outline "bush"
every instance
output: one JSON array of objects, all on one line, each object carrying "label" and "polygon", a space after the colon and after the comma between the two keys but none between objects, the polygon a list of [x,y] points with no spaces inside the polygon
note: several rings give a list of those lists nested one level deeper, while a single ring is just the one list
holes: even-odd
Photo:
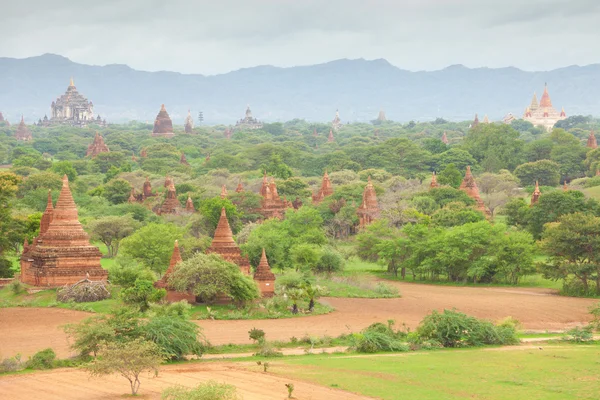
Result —
[{"label": "bush", "polygon": [[15,356],[10,358],[3,359],[0,363],[0,373],[2,373],[15,372],[20,370],[23,369],[23,364],[21,361],[21,357],[19,353]]},{"label": "bush", "polygon": [[53,368],[54,362],[56,359],[56,354],[51,348],[47,348],[34,354],[32,357],[30,357],[26,364],[26,368],[30,369],[39,370],[49,369]]},{"label": "bush", "polygon": [[18,295],[26,292],[26,288],[17,278],[10,283],[6,286],[10,289],[9,290],[13,292],[13,294]]},{"label": "bush", "polygon": [[315,267],[315,272],[327,273],[331,273],[338,272],[343,270],[345,261],[341,254],[331,248],[327,247],[324,248],[318,261]]},{"label": "bush", "polygon": [[121,293],[121,297],[124,303],[138,307],[140,311],[144,312],[149,308],[151,302],[158,302],[167,295],[165,289],[157,289],[153,287],[153,282],[148,280],[136,279],[134,286],[124,289]]},{"label": "bush", "polygon": [[109,267],[108,267],[110,283],[118,285],[124,288],[128,288],[134,286],[137,279],[151,281],[155,281],[156,278],[153,272],[145,266],[138,264],[127,258],[119,257],[116,263]]},{"label": "bush", "polygon": [[568,331],[563,335],[562,340],[575,342],[580,343],[587,341],[593,340],[592,326],[589,325],[582,328],[576,327]]},{"label": "bush", "polygon": [[490,322],[478,319],[453,310],[445,310],[441,313],[434,311],[425,317],[417,329],[417,333],[421,341],[426,340],[433,340],[440,343],[444,347],[462,347],[487,345],[496,344],[515,344],[519,342],[516,336],[516,331],[514,326],[495,326]]},{"label": "bush", "polygon": [[194,355],[201,356],[204,351],[205,347],[199,340],[200,333],[198,325],[190,321],[176,317],[161,316],[150,319],[142,328],[143,334],[145,338],[157,344],[165,357],[174,360],[181,360],[187,355]]},{"label": "bush", "polygon": [[260,345],[259,350],[253,355],[255,356],[268,357],[278,357],[283,356],[283,353],[277,350],[273,344],[264,340]]},{"label": "bush", "polygon": [[589,311],[592,316],[592,320],[590,321],[590,325],[591,325],[593,329],[597,331],[600,330],[600,303],[597,303],[589,308]]},{"label": "bush", "polygon": [[387,325],[380,323],[374,323],[365,329],[360,333],[350,336],[351,344],[350,348],[358,352],[365,353],[373,353],[383,351],[407,351],[410,349],[408,345],[402,341],[406,338],[406,333],[399,331],[394,331],[393,327],[394,321],[390,320]]},{"label": "bush", "polygon": [[12,268],[12,262],[9,260],[5,258],[0,256],[0,278],[11,278],[14,276],[14,272]]},{"label": "bush", "polygon": [[192,307],[187,301],[183,300],[178,302],[163,304],[151,304],[148,313],[147,313],[149,317],[178,317],[184,319],[189,319],[191,315],[191,309]]},{"label": "bush", "polygon": [[265,334],[264,330],[259,329],[255,328],[253,328],[248,332],[249,334],[249,338],[257,343],[261,343],[264,342],[265,338]]},{"label": "bush", "polygon": [[166,400],[239,400],[242,398],[237,394],[235,386],[223,383],[219,383],[215,381],[208,381],[191,389],[181,386],[169,387],[162,392],[161,399]]}]

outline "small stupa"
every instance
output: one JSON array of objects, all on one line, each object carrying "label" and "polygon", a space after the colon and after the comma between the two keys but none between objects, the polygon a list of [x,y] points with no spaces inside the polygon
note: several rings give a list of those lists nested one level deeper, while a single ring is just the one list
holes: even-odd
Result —
[{"label": "small stupa", "polygon": [[250,265],[248,259],[242,256],[240,249],[233,239],[233,235],[226,214],[224,206],[221,211],[220,219],[216,228],[211,246],[207,251],[207,253],[214,253],[219,255],[227,261],[238,265],[242,273],[249,275],[250,273]]},{"label": "small stupa", "polygon": [[368,225],[380,216],[380,210],[379,208],[375,190],[369,175],[367,184],[365,187],[361,204],[357,210],[357,214],[359,218],[359,226],[362,228]]},{"label": "small stupa", "polygon": [[179,163],[182,165],[188,166],[190,165],[186,158],[185,154],[182,151],[181,154]]},{"label": "small stupa", "polygon": [[152,135],[154,137],[174,137],[172,122],[163,103],[159,112],[155,120]]},{"label": "small stupa", "polygon": [[287,206],[287,202],[281,199],[278,193],[275,181],[273,179],[269,182],[265,171],[260,191],[262,197],[260,213],[266,218],[283,218]]},{"label": "small stupa", "polygon": [[255,271],[253,279],[256,281],[259,287],[262,297],[274,297],[275,281],[275,276],[272,272],[268,263],[265,250],[263,247],[262,251],[262,255],[259,263]]},{"label": "small stupa", "polygon": [[479,123],[478,115],[476,114],[475,113],[475,117],[470,127],[473,128],[474,128],[479,125],[480,121]]},{"label": "small stupa", "polygon": [[541,191],[540,190],[538,181],[536,181],[535,188],[532,194],[530,205],[531,206],[532,206],[537,203],[541,195]]},{"label": "small stupa", "polygon": [[589,135],[587,141],[586,147],[593,149],[595,149],[598,147],[596,137],[593,130],[591,130]]},{"label": "small stupa", "polygon": [[222,200],[223,199],[227,198],[227,194],[228,196],[226,185],[222,185],[220,196]]},{"label": "small stupa", "polygon": [[191,304],[195,303],[197,297],[191,293],[181,292],[176,291],[170,288],[168,282],[169,277],[173,273],[175,268],[182,260],[178,243],[177,239],[174,244],[174,247],[170,261],[169,266],[166,271],[162,278],[154,283],[155,288],[162,288],[166,289],[167,293],[166,300],[169,302],[176,302],[184,300]]},{"label": "small stupa", "polygon": [[172,181],[171,181],[167,188],[167,192],[166,199],[160,207],[158,214],[160,215],[165,214],[178,214],[180,210],[180,204],[176,194],[176,190],[174,185]]},{"label": "small stupa", "polygon": [[189,193],[188,192],[188,197],[186,201],[185,210],[185,211],[189,213],[193,213],[195,212],[195,208],[192,200]]},{"label": "small stupa", "polygon": [[313,204],[317,204],[323,200],[324,198],[333,194],[333,190],[331,182],[328,174],[326,170],[322,179],[322,183],[317,193],[313,194],[312,197]]},{"label": "small stupa", "polygon": [[474,178],[471,172],[470,166],[467,166],[465,176],[459,188],[459,189],[463,191],[476,202],[476,208],[487,216],[489,216],[490,212],[484,204],[480,196],[479,191]]},{"label": "small stupa", "polygon": [[190,134],[193,132],[194,124],[193,119],[191,115],[191,111],[189,110],[188,109],[188,114],[185,120],[184,127],[185,133]]},{"label": "small stupa", "polygon": [[27,126],[25,124],[23,116],[22,116],[21,120],[16,130],[15,134],[15,138],[20,141],[31,141],[33,140],[31,132]]},{"label": "small stupa", "polygon": [[448,143],[449,145],[449,141],[447,137],[446,131],[444,131],[441,139],[442,142],[447,145]]},{"label": "small stupa", "polygon": [[86,154],[87,157],[94,157],[101,153],[106,153],[110,152],[109,148],[105,143],[103,137],[96,131],[94,139],[92,143],[88,146]]},{"label": "small stupa", "polygon": [[244,192],[244,188],[242,182],[240,181],[237,186],[235,191],[236,193],[240,193]]},{"label": "small stupa", "polygon": [[386,114],[385,116],[385,111],[381,110],[380,110],[378,115],[377,120],[378,121],[382,122],[387,121]]},{"label": "small stupa", "polygon": [[132,187],[129,198],[128,199],[128,203],[131,204],[135,203],[137,200],[136,196],[135,195],[135,189],[133,188]]},{"label": "small stupa", "polygon": [[335,140],[333,133],[333,131],[331,128],[329,134],[328,139],[328,143],[333,143]]},{"label": "small stupa", "polygon": [[430,185],[430,188],[436,188],[440,186],[438,182],[437,183],[437,178],[436,173],[434,170],[432,173],[432,177]]}]

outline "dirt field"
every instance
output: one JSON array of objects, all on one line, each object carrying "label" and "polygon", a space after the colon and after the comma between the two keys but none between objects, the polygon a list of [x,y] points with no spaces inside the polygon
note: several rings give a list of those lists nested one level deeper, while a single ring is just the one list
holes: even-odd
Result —
[{"label": "dirt field", "polygon": [[[244,400],[281,400],[287,397],[286,383],[294,383],[294,396],[299,400],[349,400],[370,399],[366,397],[305,382],[262,373],[255,363],[212,363],[163,366],[158,377],[143,376],[141,380],[142,384],[139,393],[141,398],[150,399],[159,399],[161,391],[167,387],[177,385],[192,387],[209,380],[234,384]],[[83,371],[75,369],[62,369],[31,374],[0,377],[0,392],[5,399],[18,400],[42,399],[47,400],[100,400],[120,398],[124,394],[129,393],[129,384],[126,379],[116,376],[97,378],[91,378]]]},{"label": "dirt field", "polygon": [[[398,286],[403,297],[396,299],[339,299],[329,298],[321,300],[332,305],[337,310],[330,314],[296,319],[231,321],[198,321],[208,339],[214,344],[233,343],[249,343],[248,332],[253,327],[264,329],[269,340],[288,340],[293,336],[299,338],[305,335],[318,336],[326,335],[333,336],[359,330],[374,322],[395,319],[399,325],[402,321],[412,328],[416,327],[422,318],[433,309],[454,308],[473,316],[495,320],[510,316],[519,319],[526,330],[564,330],[589,320],[587,308],[598,300],[563,297],[554,295],[551,290],[543,289],[454,287],[400,283],[393,283]],[[60,325],[80,320],[90,315],[82,312],[50,308],[44,309],[13,308],[0,310],[0,355],[5,357],[19,353],[26,355],[47,347],[52,347],[61,358],[70,354],[64,333],[59,329]]]}]

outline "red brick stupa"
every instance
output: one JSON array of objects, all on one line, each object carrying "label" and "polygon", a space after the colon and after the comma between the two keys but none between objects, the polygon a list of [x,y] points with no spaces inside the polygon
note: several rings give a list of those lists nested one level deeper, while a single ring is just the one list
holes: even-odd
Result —
[{"label": "red brick stupa", "polygon": [[538,182],[537,180],[536,183],[535,188],[532,194],[530,205],[531,206],[532,206],[537,203],[541,195],[541,193]]},{"label": "red brick stupa", "polygon": [[371,181],[371,177],[369,175],[368,182],[363,193],[363,197],[361,205],[357,208],[357,214],[359,218],[359,226],[362,228],[368,225],[377,218],[379,217],[380,211],[374,187]]},{"label": "red brick stupa", "polygon": [[188,192],[188,197],[186,201],[185,210],[185,211],[189,213],[193,213],[195,212],[195,208],[192,200]]},{"label": "red brick stupa", "polygon": [[228,195],[226,185],[222,185],[220,196],[222,200],[223,199],[227,198]]},{"label": "red brick stupa", "polygon": [[154,283],[155,288],[162,288],[166,289],[167,293],[166,300],[169,302],[177,302],[183,300],[187,301],[189,303],[195,303],[196,299],[195,295],[185,292],[178,292],[170,288],[168,284],[168,280],[170,276],[173,272],[176,265],[183,261],[182,260],[177,240],[176,239],[174,246],[173,252],[170,261],[169,266],[162,278]]},{"label": "red brick stupa", "polygon": [[587,140],[587,144],[586,145],[588,148],[595,149],[598,147],[596,138],[593,130],[591,130],[589,136]]},{"label": "red brick stupa", "polygon": [[167,193],[166,198],[160,208],[158,213],[159,215],[166,214],[178,214],[180,210],[180,204],[176,194],[176,190],[174,185],[172,181],[171,181],[167,188]]},{"label": "red brick stupa", "polygon": [[335,140],[332,129],[331,128],[329,134],[328,139],[328,143],[333,143]]},{"label": "red brick stupa", "polygon": [[442,142],[447,145],[449,142],[448,138],[447,137],[446,131],[444,131],[441,139]]},{"label": "red brick stupa", "polygon": [[188,109],[188,114],[185,120],[184,128],[185,132],[185,133],[190,134],[192,133],[194,126],[193,119],[191,115],[191,111],[189,110]]},{"label": "red brick stupa", "polygon": [[430,188],[436,188],[440,186],[438,182],[437,181],[437,177],[435,171],[433,171],[432,175],[432,179],[430,184]]},{"label": "red brick stupa", "polygon": [[480,121],[479,122],[478,116],[479,115],[475,114],[475,117],[471,125],[471,128],[474,128],[479,125]]},{"label": "red brick stupa", "polygon": [[240,249],[233,239],[233,235],[226,214],[225,208],[223,206],[220,218],[216,228],[213,240],[211,246],[207,251],[207,253],[214,253],[220,255],[224,260],[238,265],[242,273],[249,275],[250,273],[250,265],[248,259],[242,256]]},{"label": "red brick stupa", "polygon": [[484,204],[481,198],[474,178],[471,172],[470,166],[467,166],[465,176],[459,188],[459,189],[463,191],[476,202],[476,208],[487,216],[489,216],[490,212]]},{"label": "red brick stupa", "polygon": [[152,197],[157,196],[155,195],[157,194],[152,192],[151,182],[149,181],[149,177],[146,177],[146,181],[144,182],[143,187],[142,200],[144,200],[150,197]]},{"label": "red brick stupa", "polygon": [[159,112],[155,120],[152,135],[154,137],[173,137],[174,135],[172,123],[163,103]]},{"label": "red brick stupa", "polygon": [[275,281],[275,276],[272,272],[268,263],[265,250],[263,247],[261,259],[255,271],[253,279],[256,281],[259,287],[262,297],[274,297]]},{"label": "red brick stupa", "polygon": [[333,190],[331,182],[328,175],[327,171],[325,171],[322,181],[321,187],[317,193],[312,195],[312,198],[313,204],[317,204],[323,200],[324,198],[333,194]]},{"label": "red brick stupa", "polygon": [[188,166],[190,165],[186,158],[185,154],[182,151],[181,154],[179,163],[183,165]]},{"label": "red brick stupa", "polygon": [[90,244],[89,237],[78,220],[78,212],[68,184],[68,179],[66,174],[63,178],[63,185],[55,208],[52,208],[51,196],[48,200],[48,205],[40,224],[40,234],[21,256],[21,281],[30,285],[56,287],[75,283],[88,277],[93,280],[105,280],[108,276],[108,272],[101,268],[100,261],[102,255],[98,248]]},{"label": "red brick stupa", "polygon": [[104,142],[103,138],[97,131],[96,133],[93,142],[89,145],[87,149],[86,156],[91,156],[92,158],[96,156],[101,153],[106,153],[110,152],[110,151],[108,147]]},{"label": "red brick stupa", "polygon": [[20,141],[29,141],[33,140],[31,132],[27,126],[25,125],[23,115],[15,133],[15,138]]},{"label": "red brick stupa", "polygon": [[283,218],[287,206],[287,202],[281,199],[278,194],[276,185],[273,178],[269,184],[266,173],[265,173],[260,191],[260,194],[263,198],[261,202],[261,208],[258,212],[266,218]]},{"label": "red brick stupa", "polygon": [[240,181],[237,186],[235,191],[236,193],[240,193],[244,192],[244,188],[242,182]]}]

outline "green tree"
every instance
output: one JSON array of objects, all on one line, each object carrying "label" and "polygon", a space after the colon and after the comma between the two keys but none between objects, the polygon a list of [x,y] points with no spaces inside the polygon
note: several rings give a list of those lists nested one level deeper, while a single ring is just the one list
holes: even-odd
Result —
[{"label": "green tree", "polygon": [[117,374],[125,378],[129,381],[132,395],[136,395],[141,384],[140,380],[140,376],[143,372],[148,371],[158,374],[158,369],[163,360],[159,347],[153,342],[138,339],[130,342],[109,342],[103,345],[98,354],[98,357],[85,367],[92,376],[101,376]]},{"label": "green tree", "polygon": [[130,257],[146,266],[158,274],[164,273],[168,265],[173,249],[174,241],[182,238],[182,233],[180,229],[174,225],[151,223],[140,229],[131,235],[122,240],[120,245],[122,254]]},{"label": "green tree", "polygon": [[150,303],[156,303],[166,296],[166,292],[165,289],[156,289],[153,285],[153,281],[138,279],[135,281],[134,285],[121,291],[120,294],[121,298],[125,304],[131,305],[137,307],[142,312],[146,311],[150,307]]},{"label": "green tree", "polygon": [[221,216],[222,209],[224,208],[226,213],[229,224],[234,234],[238,232],[241,227],[240,216],[236,206],[228,199],[223,199],[220,197],[212,197],[214,198],[209,198],[202,201],[199,211],[206,221],[209,236],[213,235]]},{"label": "green tree", "polygon": [[524,185],[535,185],[536,180],[540,185],[551,186],[557,186],[560,181],[560,165],[554,161],[546,160],[541,160],[520,165],[515,169],[514,174],[521,182]]},{"label": "green tree", "polygon": [[437,176],[438,183],[444,185],[448,185],[456,189],[459,187],[463,179],[463,175],[457,168],[454,164],[451,163],[446,165],[446,166]]},{"label": "green tree", "polygon": [[127,202],[131,192],[131,186],[129,182],[123,179],[113,179],[104,186],[103,195],[107,200],[113,204],[119,204]]},{"label": "green tree", "polygon": [[311,244],[302,243],[298,243],[290,248],[290,255],[292,263],[295,267],[296,271],[301,270],[310,270],[314,268],[319,260],[320,250],[318,246]]},{"label": "green tree", "polygon": [[283,162],[280,155],[273,153],[270,158],[269,163],[261,165],[261,170],[266,172],[268,175],[273,176],[280,179],[289,179],[292,175],[292,171],[290,167]]},{"label": "green tree", "polygon": [[523,161],[523,147],[524,143],[519,138],[520,134],[509,125],[503,124],[480,124],[475,128],[469,130],[463,142],[463,148],[469,152],[484,168],[486,172],[496,172],[501,169],[507,169],[512,170]]},{"label": "green tree", "polygon": [[467,166],[472,166],[476,164],[476,161],[471,154],[467,151],[457,148],[452,148],[436,156],[437,160],[438,170],[443,170],[452,163],[459,171],[464,171]]},{"label": "green tree", "polygon": [[70,161],[60,161],[54,163],[51,168],[52,172],[53,172],[60,176],[67,175],[70,183],[74,183],[77,177],[77,172],[73,165]]},{"label": "green tree", "polygon": [[0,172],[0,263],[3,267],[0,273],[1,277],[12,277],[12,272],[10,269],[10,263],[4,257],[5,252],[11,244],[10,237],[15,227],[11,213],[12,201],[17,191],[20,180],[15,174],[8,172]]},{"label": "green tree", "polygon": [[66,333],[73,341],[70,346],[73,350],[77,351],[80,356],[88,356],[91,352],[95,358],[103,342],[112,342],[115,338],[115,330],[108,324],[105,316],[88,318],[77,324],[69,324],[63,327]]},{"label": "green tree", "polygon": [[178,291],[192,293],[204,301],[213,302],[220,296],[228,297],[239,304],[254,300],[260,296],[258,288],[253,280],[241,272],[238,266],[222,259],[220,255],[197,253],[192,257],[178,264],[169,278],[169,285]]},{"label": "green tree", "polygon": [[110,216],[104,217],[90,221],[87,226],[91,233],[93,238],[100,241],[105,244],[108,250],[108,257],[113,257],[118,254],[119,246],[122,239],[130,235],[141,225],[130,216],[132,215],[126,215],[124,216]]}]

